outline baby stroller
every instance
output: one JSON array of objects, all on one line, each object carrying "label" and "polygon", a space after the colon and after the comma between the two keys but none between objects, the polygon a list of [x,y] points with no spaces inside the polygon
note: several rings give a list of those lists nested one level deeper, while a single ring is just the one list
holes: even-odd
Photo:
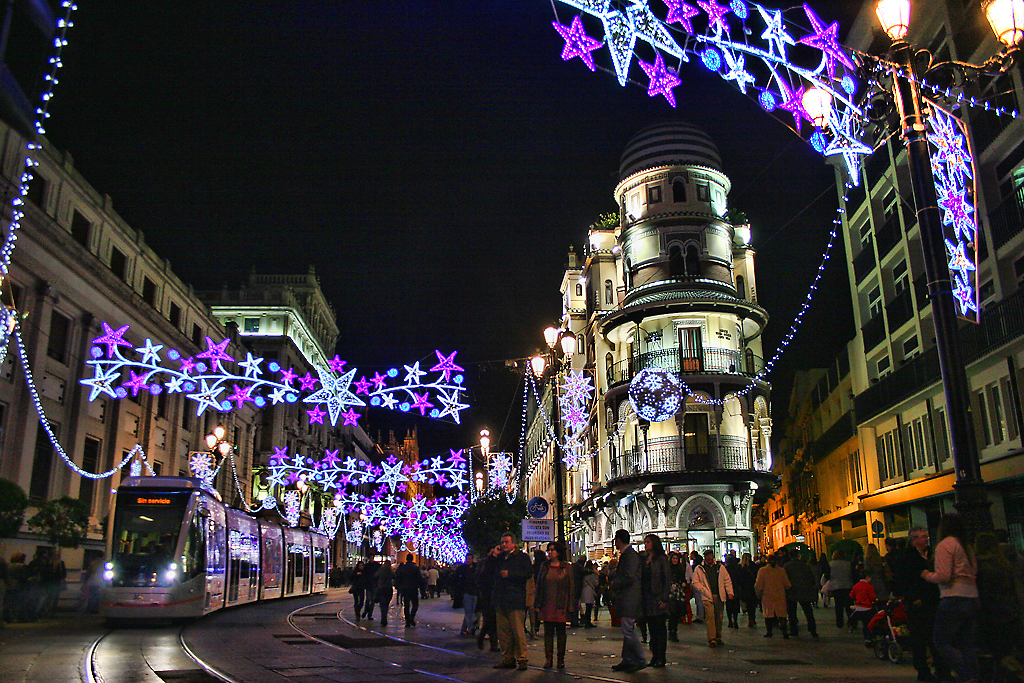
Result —
[{"label": "baby stroller", "polygon": [[871,638],[873,651],[879,660],[888,660],[895,663],[900,661],[909,636],[908,618],[902,599],[894,598],[888,601],[883,610],[879,611],[871,620],[868,625],[868,632]]}]

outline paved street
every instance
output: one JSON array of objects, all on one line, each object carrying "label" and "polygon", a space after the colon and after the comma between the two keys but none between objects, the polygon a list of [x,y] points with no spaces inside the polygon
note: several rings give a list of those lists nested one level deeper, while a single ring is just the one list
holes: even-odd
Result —
[{"label": "paved street", "polygon": [[[818,609],[821,639],[764,639],[763,630],[743,628],[727,632],[725,649],[708,650],[703,626],[680,626],[680,643],[669,643],[669,667],[631,675],[612,672],[610,666],[618,661],[620,641],[604,611],[598,628],[570,630],[566,674],[540,670],[543,659],[543,640],[530,641],[531,671],[493,671],[496,654],[477,650],[475,640],[458,636],[461,613],[450,609],[450,599],[422,600],[417,628],[405,629],[399,608],[393,604],[388,628],[366,622],[352,623],[351,597],[343,590],[332,590],[328,595],[293,599],[223,611],[187,625],[158,625],[110,630],[98,617],[68,612],[51,621],[9,626],[0,631],[0,683],[36,681],[103,681],[107,683],[200,683],[219,679],[246,683],[266,681],[276,682],[379,681],[383,677],[412,681],[564,680],[568,678],[613,681],[646,680],[728,683],[763,680],[826,683],[915,680],[908,654],[900,665],[877,661],[856,636],[835,628],[831,610]],[[182,650],[180,640],[211,670],[212,676]]]}]

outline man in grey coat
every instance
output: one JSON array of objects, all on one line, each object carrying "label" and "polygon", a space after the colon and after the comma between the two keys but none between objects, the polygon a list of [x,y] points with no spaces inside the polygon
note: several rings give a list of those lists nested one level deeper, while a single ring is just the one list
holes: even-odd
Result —
[{"label": "man in grey coat", "polygon": [[610,588],[613,593],[616,613],[620,620],[620,626],[623,637],[622,661],[611,668],[616,671],[637,672],[647,667],[643,649],[636,632],[636,620],[642,613],[641,572],[640,556],[630,545],[630,533],[624,529],[620,529],[615,532],[614,543],[620,554],[617,568],[610,582]]}]

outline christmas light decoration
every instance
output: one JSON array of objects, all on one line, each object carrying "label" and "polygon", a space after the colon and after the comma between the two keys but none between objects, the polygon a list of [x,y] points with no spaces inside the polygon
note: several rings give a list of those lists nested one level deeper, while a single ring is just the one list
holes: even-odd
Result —
[{"label": "christmas light decoration", "polygon": [[963,122],[931,102],[927,139],[936,151],[930,158],[939,207],[943,212],[942,223],[945,228],[944,240],[949,258],[948,266],[953,286],[953,296],[962,317],[974,322],[979,322],[979,304],[976,284],[977,270],[977,241],[980,236],[974,216],[975,210],[973,200],[975,196],[973,158],[968,148],[969,138]]},{"label": "christmas light decoration", "polygon": [[570,26],[566,26],[555,21],[551,23],[566,42],[562,52],[562,59],[566,62],[578,56],[592,72],[596,69],[591,52],[601,47],[602,43],[586,34],[580,17],[576,14]]},{"label": "christmas light decoration", "polygon": [[650,81],[647,95],[654,97],[660,94],[664,96],[672,107],[676,107],[676,103],[673,88],[679,85],[681,81],[674,71],[667,70],[661,53],[657,53],[655,63],[648,63],[638,59],[638,62],[647,75]]},{"label": "christmas light decoration", "polygon": [[324,490],[336,489],[340,491],[351,485],[376,484],[384,486],[392,493],[405,490],[405,482],[417,482],[462,491],[467,484],[467,462],[463,449],[450,450],[447,457],[438,455],[410,465],[392,456],[379,465],[349,456],[342,461],[338,456],[339,450],[326,450],[323,458],[318,460],[297,453],[290,456],[284,447],[275,447],[267,466],[269,474],[267,481],[270,485],[285,486],[297,482],[302,476],[306,482],[319,484]]},{"label": "christmas light decoration", "polygon": [[586,428],[589,422],[589,408],[594,390],[591,380],[584,372],[569,370],[565,376],[565,382],[560,388],[560,413],[566,442],[562,444],[563,462],[570,469],[577,465],[585,449],[583,442]]},{"label": "christmas light decoration", "polygon": [[[88,400],[93,401],[102,394],[117,399],[147,391],[152,394],[181,393],[195,403],[197,417],[208,409],[223,412],[241,408],[250,403],[257,407],[298,402],[304,392],[311,392],[300,400],[313,406],[307,413],[310,423],[323,424],[326,416],[334,426],[341,417],[344,425],[357,425],[360,415],[354,409],[368,404],[356,394],[367,394],[370,405],[403,411],[418,410],[421,415],[437,419],[448,417],[459,424],[461,412],[469,407],[462,399],[464,377],[460,366],[455,364],[456,351],[448,355],[435,351],[439,362],[428,371],[439,373],[435,381],[421,381],[429,372],[420,370],[418,362],[408,367],[405,384],[389,385],[400,373],[393,368],[385,375],[375,374],[372,380],[363,377],[353,383],[357,369],[342,372],[345,362],[335,358],[327,367],[315,366],[318,377],[297,375],[292,368],[285,368],[272,360],[267,366],[267,374],[262,367],[263,358],[255,358],[248,352],[244,361],[236,361],[226,350],[230,340],[215,341],[205,336],[206,350],[188,358],[173,348],[167,351],[147,338],[140,348],[125,339],[130,327],[125,325],[115,329],[102,321],[103,334],[94,339],[90,359],[85,362],[93,368],[93,376],[80,381],[91,389]],[[165,352],[166,362],[179,364],[177,369],[166,366],[160,352]],[[240,370],[233,373],[227,368],[232,363]],[[142,357],[135,359],[124,355],[134,353]]]},{"label": "christmas light decoration", "polygon": [[684,396],[683,387],[673,372],[659,367],[643,368],[632,380],[628,392],[629,400],[636,414],[651,422],[659,422],[667,420],[674,416],[682,406]]}]

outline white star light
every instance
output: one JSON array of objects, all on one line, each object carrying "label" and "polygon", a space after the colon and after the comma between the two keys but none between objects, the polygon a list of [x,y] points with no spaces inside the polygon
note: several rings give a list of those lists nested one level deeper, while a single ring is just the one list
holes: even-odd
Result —
[{"label": "white star light", "polygon": [[99,365],[95,365],[95,370],[96,374],[93,378],[81,380],[81,384],[91,387],[91,392],[88,400],[92,402],[102,393],[116,399],[117,395],[112,384],[120,379],[120,369],[114,369],[105,371]]},{"label": "white star light", "polygon": [[322,388],[318,391],[303,399],[303,403],[326,403],[332,425],[336,425],[337,419],[343,409],[349,406],[357,406],[362,407],[367,405],[348,389],[357,370],[354,368],[340,377],[336,377],[333,373],[319,366],[316,366]]},{"label": "white star light", "polygon": [[830,115],[832,128],[835,133],[835,138],[830,141],[824,153],[825,157],[840,154],[844,157],[851,181],[855,186],[859,186],[860,176],[861,158],[873,153],[872,148],[860,141],[853,131],[853,109],[848,107],[844,111],[840,119],[834,108]]},{"label": "white star light", "polygon": [[250,377],[255,378],[262,375],[262,370],[259,365],[263,362],[264,358],[254,358],[251,353],[247,353],[247,357],[245,361],[238,363],[238,366],[245,368],[245,377]]},{"label": "white star light", "polygon": [[202,378],[201,383],[201,390],[197,393],[185,395],[198,403],[197,408],[196,415],[199,416],[204,412],[207,407],[211,407],[215,410],[220,410],[220,405],[216,397],[224,390],[224,386],[217,385],[209,387],[206,380]]},{"label": "white star light", "polygon": [[285,401],[285,397],[287,390],[283,388],[275,388],[271,393],[270,398],[273,405],[276,405]]},{"label": "white star light", "polygon": [[459,397],[459,391],[455,390],[450,396],[444,392],[439,390],[437,399],[443,408],[438,415],[438,419],[450,414],[456,424],[461,424],[460,415],[460,411],[470,408],[468,404],[461,404]]},{"label": "white star light", "polygon": [[407,372],[405,379],[406,385],[419,385],[421,377],[428,374],[420,369],[420,364],[417,360],[412,366],[406,365],[404,366]]},{"label": "white star light", "polygon": [[153,345],[152,341],[147,338],[143,347],[134,349],[137,352],[143,355],[142,364],[148,364],[159,365],[161,360],[158,352],[165,347],[162,345]]},{"label": "white star light", "polygon": [[381,397],[382,403],[382,407],[386,408],[393,411],[398,404],[398,400],[394,398],[391,394],[383,394]]},{"label": "white star light", "polygon": [[377,483],[387,485],[392,495],[399,484],[410,480],[402,473],[402,469],[405,463],[399,460],[393,466],[386,462],[380,463],[384,473],[377,478]]},{"label": "white star light", "polygon": [[769,42],[770,54],[776,55],[784,61],[786,60],[786,44],[796,46],[796,41],[785,31],[781,10],[772,11],[755,4],[767,26],[766,30],[761,34],[761,38]]},{"label": "white star light", "polygon": [[731,50],[723,50],[726,62],[729,69],[722,77],[726,80],[734,80],[742,93],[746,95],[746,90],[747,84],[755,84],[755,79],[750,73],[745,70],[744,57],[742,54],[734,55]]},{"label": "white star light", "polygon": [[184,378],[178,376],[174,376],[166,382],[165,387],[167,393],[178,393],[182,391],[182,385],[184,381]]}]

